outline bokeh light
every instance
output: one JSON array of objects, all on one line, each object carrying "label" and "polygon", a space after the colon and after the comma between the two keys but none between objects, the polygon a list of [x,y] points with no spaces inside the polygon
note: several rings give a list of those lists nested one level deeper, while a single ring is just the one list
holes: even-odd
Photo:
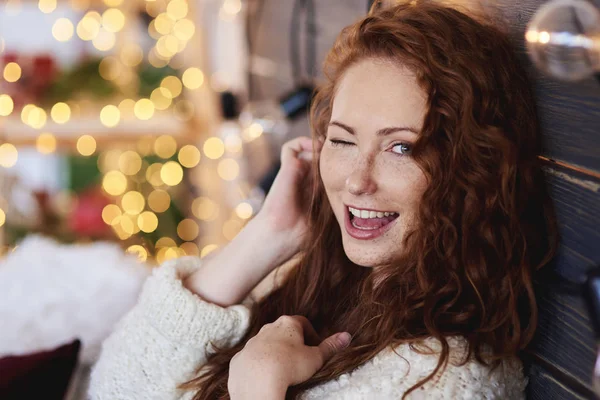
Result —
[{"label": "bokeh light", "polygon": [[242,202],[236,206],[235,211],[238,217],[242,219],[250,219],[253,214],[253,208],[250,204],[246,202]]},{"label": "bokeh light", "polygon": [[200,254],[201,259],[202,258],[206,256],[212,252],[218,249],[218,245],[214,244],[210,244],[208,245],[204,246]]},{"label": "bokeh light", "polygon": [[102,15],[102,26],[108,31],[114,33],[118,32],[122,30],[125,24],[125,17],[122,11],[116,8],[108,8]]},{"label": "bokeh light", "polygon": [[9,95],[5,94],[1,94],[0,97],[0,116],[8,116],[13,112],[14,108],[14,103],[12,99]]},{"label": "bokeh light", "polygon": [[89,156],[93,154],[96,150],[97,145],[95,140],[92,136],[88,135],[82,135],[77,141],[76,146],[77,150],[81,155],[85,156]]},{"label": "bokeh light", "polygon": [[61,124],[68,122],[71,116],[71,110],[68,104],[63,102],[59,102],[54,105],[51,110],[51,117],[56,123]]},{"label": "bokeh light", "polygon": [[181,81],[175,76],[166,76],[161,82],[160,86],[166,89],[170,94],[172,98],[176,98],[181,94],[183,85]]},{"label": "bokeh light", "polygon": [[12,83],[15,82],[20,79],[20,78],[22,74],[22,70],[20,66],[15,62],[10,62],[5,65],[3,75],[5,80]]},{"label": "bokeh light", "polygon": [[74,26],[72,22],[67,18],[59,18],[54,22],[52,29],[52,34],[55,39],[60,42],[65,42],[69,40],[73,37],[74,33]]},{"label": "bokeh light", "polygon": [[177,229],[177,233],[180,238],[185,241],[193,241],[198,237],[199,233],[199,229],[198,225],[194,220],[190,219],[184,219],[178,224]]},{"label": "bokeh light", "polygon": [[220,177],[225,180],[230,181],[235,180],[239,175],[239,165],[236,160],[230,159],[224,159],[219,162],[217,170]]},{"label": "bokeh light", "polygon": [[187,69],[182,76],[182,80],[185,87],[192,90],[197,89],[201,87],[204,81],[204,75],[202,71],[198,68],[193,67]]},{"label": "bokeh light", "polygon": [[220,138],[215,137],[211,137],[206,140],[203,146],[203,150],[206,156],[211,159],[217,159],[221,157],[224,153],[224,144]]},{"label": "bokeh light", "polygon": [[154,163],[149,166],[146,171],[146,179],[149,183],[155,187],[158,187],[164,185],[164,183],[161,177],[161,172],[163,165],[162,163]]},{"label": "bokeh light", "polygon": [[127,180],[124,174],[119,171],[110,171],[104,176],[102,185],[104,190],[109,194],[115,196],[122,195],[120,194],[124,193],[127,187]]},{"label": "bokeh light", "polygon": [[177,143],[175,139],[171,136],[167,135],[162,135],[157,138],[154,144],[154,150],[155,154],[164,159],[167,159],[171,157],[176,153],[177,149]]},{"label": "bokeh light", "polygon": [[186,255],[191,256],[198,256],[200,255],[200,251],[198,247],[195,243],[191,242],[186,242],[182,244],[181,244],[180,248],[184,251]]},{"label": "bokeh light", "polygon": [[0,144],[0,166],[6,168],[11,168],[17,163],[18,159],[18,153],[17,148],[12,144],[8,143]]},{"label": "bokeh light", "polygon": [[170,206],[171,199],[169,193],[163,190],[157,189],[151,192],[148,197],[148,206],[154,211],[158,213],[165,212]]},{"label": "bokeh light", "polygon": [[39,0],[38,7],[43,13],[47,14],[51,13],[56,9],[57,5],[57,1],[55,0]]},{"label": "bokeh light", "polygon": [[141,213],[144,208],[145,204],[145,200],[143,196],[140,192],[134,191],[130,191],[125,193],[121,199],[121,207],[127,215],[128,214],[133,215],[137,215]]},{"label": "bokeh light", "polygon": [[154,114],[155,110],[153,102],[149,99],[144,98],[139,100],[135,104],[134,109],[134,113],[137,118],[141,120],[149,120]]},{"label": "bokeh light", "polygon": [[132,245],[127,248],[126,252],[133,255],[137,256],[138,261],[140,262],[144,262],[146,261],[148,257],[148,253],[146,249],[143,246],[139,245]]},{"label": "bokeh light", "polygon": [[36,142],[36,147],[38,151],[43,154],[48,154],[53,153],[56,149],[57,145],[57,141],[55,137],[52,133],[46,133],[42,133],[37,137]]},{"label": "bokeh light", "polygon": [[210,199],[206,197],[198,197],[193,201],[192,206],[192,212],[194,216],[201,220],[207,221],[211,221],[217,218],[219,213],[219,207],[217,203]]},{"label": "bokeh light", "polygon": [[137,174],[140,170],[142,166],[142,160],[139,154],[134,151],[129,150],[124,152],[120,155],[118,163],[119,163],[119,167],[120,171],[126,175],[133,175]]},{"label": "bokeh light", "polygon": [[178,159],[181,165],[187,168],[192,168],[196,166],[199,162],[201,158],[201,154],[197,147],[192,145],[184,145],[180,150],[178,155]]},{"label": "bokeh light", "polygon": [[160,173],[161,178],[164,183],[170,186],[176,186],[182,181],[183,177],[183,170],[180,164],[173,161],[169,161],[162,166]]},{"label": "bokeh light", "polygon": [[140,230],[146,233],[150,233],[155,231],[158,226],[158,218],[153,212],[149,211],[144,211],[138,216],[137,223]]},{"label": "bokeh light", "polygon": [[102,213],[102,218],[104,222],[108,225],[114,225],[119,222],[119,219],[122,215],[121,209],[117,205],[113,204],[108,204],[103,208]]},{"label": "bokeh light", "polygon": [[115,127],[119,123],[120,119],[120,112],[117,106],[111,105],[107,105],[103,107],[100,113],[100,119],[102,124],[110,128]]}]

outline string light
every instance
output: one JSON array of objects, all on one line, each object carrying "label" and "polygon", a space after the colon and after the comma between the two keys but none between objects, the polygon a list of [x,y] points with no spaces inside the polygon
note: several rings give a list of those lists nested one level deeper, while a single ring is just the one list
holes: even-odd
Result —
[{"label": "string light", "polygon": [[137,118],[141,120],[149,120],[154,114],[155,109],[153,102],[149,99],[144,98],[137,101],[134,107],[134,113]]},{"label": "string light", "polygon": [[204,153],[208,158],[213,159],[217,159],[221,157],[224,153],[224,145],[221,139],[216,137],[211,137],[206,140],[203,146]]},{"label": "string light", "polygon": [[142,160],[139,154],[134,151],[129,150],[124,152],[120,155],[118,163],[120,171],[127,175],[133,175],[137,174],[140,170],[142,166]]},{"label": "string light", "polygon": [[220,177],[225,180],[230,181],[234,180],[238,177],[239,173],[239,165],[236,160],[230,159],[224,159],[219,162],[218,166],[217,171]]},{"label": "string light", "polygon": [[184,242],[180,247],[185,253],[186,255],[191,256],[198,256],[200,255],[200,251],[198,247],[195,243],[191,242]]},{"label": "string light", "polygon": [[73,37],[74,33],[74,27],[72,22],[67,18],[58,18],[53,25],[52,30],[52,34],[55,39],[60,42],[67,42]]},{"label": "string light", "polygon": [[192,168],[196,166],[199,162],[201,158],[201,154],[197,147],[190,145],[184,145],[180,150],[178,155],[178,159],[181,165],[187,168]]},{"label": "string light", "polygon": [[167,135],[162,135],[157,138],[154,144],[154,150],[155,154],[164,159],[168,159],[176,153],[177,149],[177,143],[175,139],[171,136]]},{"label": "string light", "polygon": [[101,110],[100,115],[100,119],[102,124],[110,128],[115,127],[119,123],[120,119],[120,111],[116,106],[112,105],[107,105]]},{"label": "string light", "polygon": [[139,245],[132,245],[127,248],[126,252],[128,253],[136,256],[139,262],[144,262],[146,261],[148,257],[148,253],[146,249],[143,246]]},{"label": "string light", "polygon": [[252,216],[253,212],[253,208],[250,204],[246,202],[241,202],[243,203],[238,204],[235,210],[235,212],[239,218],[244,219],[248,219]]},{"label": "string light", "polygon": [[203,248],[200,254],[200,257],[203,258],[209,254],[217,249],[218,249],[218,245],[214,244],[209,244]]},{"label": "string light", "polygon": [[108,81],[114,81],[119,76],[123,69],[121,64],[120,64],[119,60],[112,56],[107,56],[109,57],[104,57],[100,63],[99,68],[99,72],[102,78]]},{"label": "string light", "polygon": [[152,186],[157,187],[164,185],[164,183],[161,177],[161,171],[164,164],[158,163],[154,163],[149,166],[146,171],[146,179]]},{"label": "string light", "polygon": [[120,111],[122,117],[125,119],[131,118],[135,116],[134,112],[135,104],[136,104],[135,100],[131,99],[125,99],[120,102],[118,107]]},{"label": "string light", "polygon": [[120,194],[124,193],[127,187],[127,180],[124,174],[119,171],[110,171],[104,176],[102,184],[104,190],[109,194],[115,196],[122,195]]},{"label": "string light", "polygon": [[199,197],[193,201],[192,206],[192,212],[198,219],[206,221],[212,221],[218,217],[219,209],[218,205],[210,199],[206,197]]},{"label": "string light", "polygon": [[153,212],[149,211],[144,211],[138,216],[137,221],[138,226],[142,232],[149,233],[153,232],[157,229],[158,225],[158,218]]},{"label": "string light", "polygon": [[18,158],[18,153],[17,148],[12,144],[8,143],[4,143],[0,145],[0,166],[6,168],[10,168],[14,166],[17,162]]},{"label": "string light", "polygon": [[0,210],[0,226],[1,228],[4,224],[6,220],[6,216],[4,211],[1,208]]},{"label": "string light", "polygon": [[186,17],[188,13],[188,5],[186,1],[182,0],[171,0],[167,6],[167,14],[176,20],[182,19]]},{"label": "string light", "polygon": [[102,13],[102,25],[108,32],[116,33],[122,30],[125,24],[125,17],[122,11],[116,8],[110,8]]},{"label": "string light", "polygon": [[121,199],[121,206],[125,213],[131,215],[137,215],[141,213],[144,208],[145,204],[145,200],[143,196],[140,192],[134,191],[130,191],[125,193]]},{"label": "string light", "polygon": [[12,99],[9,95],[5,94],[1,94],[0,97],[0,116],[4,117],[8,116],[13,112],[14,108],[14,103]]},{"label": "string light", "polygon": [[86,41],[90,41],[96,38],[100,32],[102,19],[101,15],[95,11],[90,11],[84,15],[78,24],[76,30],[77,34],[82,40]]},{"label": "string light", "polygon": [[10,62],[5,65],[5,66],[3,74],[4,78],[7,82],[13,83],[19,80],[22,74],[22,70],[20,66],[15,62]]},{"label": "string light", "polygon": [[57,144],[56,138],[53,134],[49,133],[43,133],[38,136],[36,143],[36,147],[38,151],[43,154],[48,154],[52,153],[56,150]]},{"label": "string light", "polygon": [[148,197],[148,204],[151,209],[156,212],[160,213],[164,212],[169,208],[171,199],[168,193],[163,190],[157,189],[152,191]]},{"label": "string light", "polygon": [[89,156],[93,154],[96,150],[97,145],[95,140],[92,136],[88,135],[82,135],[77,141],[76,148],[79,153],[84,156]]},{"label": "string light", "polygon": [[172,238],[168,237],[161,237],[155,244],[155,246],[156,248],[175,247],[177,246],[175,242]]},{"label": "string light", "polygon": [[56,123],[61,124],[68,122],[71,116],[71,110],[68,104],[63,102],[59,102],[54,105],[51,110],[51,117]]},{"label": "string light", "polygon": [[103,0],[105,5],[109,7],[116,7],[120,6],[123,2],[125,0]]},{"label": "string light", "polygon": [[166,88],[160,87],[153,90],[151,94],[150,99],[153,103],[155,108],[159,110],[165,110],[169,108],[172,104],[172,100],[170,92]]},{"label": "string light", "polygon": [[109,51],[115,46],[116,42],[116,37],[114,33],[109,31],[105,29],[100,29],[98,33],[92,40],[93,46],[97,49],[101,51]]},{"label": "string light", "polygon": [[52,13],[56,8],[57,4],[56,0],[39,0],[38,6],[40,10],[41,11],[46,14]]},{"label": "string light", "polygon": [[183,171],[182,167],[178,163],[173,161],[169,161],[163,165],[160,172],[160,176],[163,182],[169,186],[176,186],[182,181],[183,177]]},{"label": "string light", "polygon": [[199,229],[198,225],[194,220],[190,219],[184,219],[178,224],[177,229],[177,233],[180,238],[185,241],[191,241],[197,238],[199,233]]},{"label": "string light", "polygon": [[180,40],[184,41],[188,41],[192,38],[195,33],[195,25],[191,20],[187,19],[183,19],[176,22],[172,30],[173,35]]},{"label": "string light", "polygon": [[104,222],[108,225],[113,225],[117,224],[121,220],[119,220],[122,215],[121,209],[117,205],[113,204],[108,204],[103,208],[102,213],[102,218]]},{"label": "string light", "polygon": [[182,80],[185,87],[192,90],[197,89],[201,87],[204,81],[204,75],[202,71],[198,68],[193,67],[187,69],[182,76]]},{"label": "string light", "polygon": [[161,13],[155,18],[154,23],[154,27],[158,33],[162,35],[166,35],[170,34],[172,30],[175,25],[176,20],[166,13]]},{"label": "string light", "polygon": [[172,98],[176,98],[181,94],[183,85],[181,81],[175,76],[166,76],[161,82],[160,86],[166,89],[170,94]]}]

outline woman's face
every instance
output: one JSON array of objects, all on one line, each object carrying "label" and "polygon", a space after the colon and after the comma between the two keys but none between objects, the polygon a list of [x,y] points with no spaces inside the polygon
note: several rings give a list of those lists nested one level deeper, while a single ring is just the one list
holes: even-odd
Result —
[{"label": "woman's face", "polygon": [[332,114],[325,141],[320,156],[320,172],[327,195],[341,229],[344,250],[350,260],[361,266],[375,267],[396,260],[403,252],[403,238],[414,224],[420,200],[427,185],[426,177],[411,156],[411,150],[421,130],[426,108],[426,95],[419,86],[413,73],[406,69],[381,60],[368,59],[354,65],[347,70],[339,84],[334,100]]}]

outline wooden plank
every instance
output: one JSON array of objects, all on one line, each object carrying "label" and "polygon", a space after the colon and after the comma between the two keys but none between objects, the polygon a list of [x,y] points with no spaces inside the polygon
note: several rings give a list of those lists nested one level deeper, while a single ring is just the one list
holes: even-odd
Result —
[{"label": "wooden plank", "polygon": [[528,400],[581,400],[590,399],[590,397],[579,393],[573,390],[557,379],[540,365],[534,364],[528,369],[529,383],[526,390],[526,395]]},{"label": "wooden plank", "polygon": [[586,271],[595,266],[600,264],[600,217],[600,182],[594,178],[583,175],[578,175],[560,168],[554,167],[545,169],[550,194],[554,202],[561,238],[561,245],[555,261],[557,272],[569,280],[575,282],[584,282]]},{"label": "wooden plank", "polygon": [[538,286],[538,304],[540,311],[538,329],[535,338],[530,345],[527,352],[536,360],[548,365],[552,366],[552,374],[567,386],[584,388],[591,393],[592,388],[591,379],[596,356],[596,350],[594,334],[586,306],[579,293],[563,293],[559,287],[551,285]]}]

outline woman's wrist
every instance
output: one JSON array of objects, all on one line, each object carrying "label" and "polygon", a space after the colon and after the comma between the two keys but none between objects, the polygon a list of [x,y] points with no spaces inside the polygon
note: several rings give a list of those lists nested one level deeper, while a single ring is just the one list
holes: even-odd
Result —
[{"label": "woman's wrist", "polygon": [[184,287],[208,301],[223,306],[227,306],[240,303],[254,287],[267,275],[274,269],[288,260],[294,255],[299,245],[293,243],[293,236],[284,232],[276,233],[265,220],[257,216],[244,228],[232,242],[215,254],[208,257],[200,269],[183,281]]}]

